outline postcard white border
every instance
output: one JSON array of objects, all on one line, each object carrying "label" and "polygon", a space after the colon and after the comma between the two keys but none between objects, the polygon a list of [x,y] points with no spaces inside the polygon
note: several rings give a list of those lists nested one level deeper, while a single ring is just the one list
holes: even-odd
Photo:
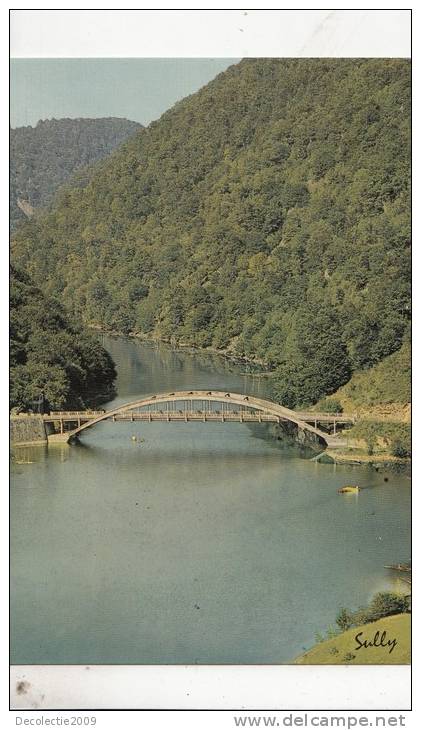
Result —
[{"label": "postcard white border", "polygon": [[192,57],[331,57],[336,56],[359,57],[409,57],[411,52],[410,29],[410,10],[347,9],[267,10],[246,9],[243,5],[241,9],[149,10],[126,9],[122,10],[13,10],[11,14],[11,57],[168,57],[185,56]]},{"label": "postcard white border", "polygon": [[385,710],[410,710],[410,666],[404,666],[192,666],[38,666],[11,667],[12,707],[18,709],[113,709],[208,709],[299,710],[312,709]]}]

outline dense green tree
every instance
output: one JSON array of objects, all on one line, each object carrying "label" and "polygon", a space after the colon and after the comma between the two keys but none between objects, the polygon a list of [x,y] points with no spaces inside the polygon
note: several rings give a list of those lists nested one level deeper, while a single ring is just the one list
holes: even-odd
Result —
[{"label": "dense green tree", "polygon": [[336,619],[336,623],[341,631],[346,631],[352,624],[352,614],[345,608],[341,608],[338,613]]},{"label": "dense green tree", "polygon": [[10,395],[11,407],[26,410],[34,407],[34,403],[43,403],[45,408],[84,407],[98,403],[101,399],[110,397],[113,392],[113,383],[116,376],[115,368],[111,358],[95,337],[70,324],[59,303],[53,299],[45,297],[24,272],[11,267],[11,304]]},{"label": "dense green tree", "polygon": [[280,402],[292,408],[298,405],[308,405],[325,394],[329,394],[348,381],[351,373],[350,364],[339,321],[335,313],[324,305],[307,303],[298,309],[292,317],[283,353],[283,360],[277,369],[275,377],[275,393]]},{"label": "dense green tree", "polygon": [[400,593],[383,591],[375,594],[368,607],[362,607],[355,611],[350,611],[344,607],[340,609],[336,618],[336,623],[341,631],[345,631],[352,626],[357,626],[377,621],[387,616],[410,612],[411,600],[410,596]]},{"label": "dense green tree", "polygon": [[369,623],[380,619],[386,616],[407,612],[410,606],[410,597],[399,593],[389,592],[378,592],[373,598],[368,608],[361,614],[361,623]]}]

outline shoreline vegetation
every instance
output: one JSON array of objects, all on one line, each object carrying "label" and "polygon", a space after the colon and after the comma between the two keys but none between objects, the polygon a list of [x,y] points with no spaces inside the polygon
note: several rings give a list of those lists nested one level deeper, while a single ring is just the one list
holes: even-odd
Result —
[{"label": "shoreline vegetation", "polygon": [[220,349],[209,346],[204,347],[153,335],[140,332],[125,332],[107,328],[95,323],[88,323],[87,328],[110,337],[139,340],[147,344],[156,345],[165,345],[172,349],[191,354],[204,354],[210,356],[214,355],[224,359],[237,365],[244,365],[257,368],[255,371],[241,373],[244,375],[251,375],[259,377],[269,377],[275,372],[267,369],[268,365],[263,360],[249,356],[235,354],[231,351],[226,349]]},{"label": "shoreline vegetation", "polygon": [[[391,403],[390,395],[379,389],[375,376],[376,367],[363,372],[354,374],[349,382],[335,393],[323,399],[306,410],[312,411],[351,412],[361,419],[353,428],[341,432],[348,445],[334,450],[326,449],[323,459],[328,463],[381,466],[409,465],[411,461],[410,446],[410,403]],[[246,377],[263,377],[272,380],[274,372],[265,369],[265,363],[246,357],[241,357],[229,351],[208,347],[201,347],[181,342],[176,342],[137,332],[125,333],[107,329],[96,323],[90,323],[86,328],[101,335],[139,340],[144,343],[156,346],[163,345],[177,351],[195,355],[214,356],[237,366],[241,365],[259,368],[240,373]],[[391,356],[394,373],[389,372],[388,358],[377,366],[389,392],[392,388],[394,398],[400,397],[405,399],[409,386],[410,349],[409,344],[403,346],[399,352]],[[105,402],[115,391],[111,390],[106,394],[95,393],[91,404],[99,405]],[[367,390],[367,381],[373,381],[377,387],[376,396],[381,402],[373,402],[373,397]],[[407,381],[397,385],[393,376],[397,373]],[[361,408],[361,393],[364,393],[363,408]],[[367,406],[367,399],[372,405]]]},{"label": "shoreline vegetation", "polygon": [[[348,445],[334,450],[327,449],[324,454],[336,463],[370,465],[407,465],[411,463],[410,442],[410,406],[409,399],[405,403],[391,402],[391,398],[401,397],[404,401],[409,396],[410,380],[410,346],[405,344],[400,351],[391,355],[392,371],[387,357],[379,366],[354,374],[348,383],[336,392],[306,409],[321,412],[343,411],[352,413],[361,419],[354,427],[343,432]],[[265,370],[265,363],[245,357],[240,357],[226,350],[220,350],[210,347],[201,347],[158,338],[138,332],[124,333],[107,329],[98,324],[89,324],[89,329],[110,337],[123,337],[156,346],[163,345],[177,351],[199,355],[216,356],[236,365],[248,365],[262,369],[240,373],[244,376],[273,378],[273,371]],[[375,395],[379,402],[374,402],[371,391],[367,393],[367,380],[374,382],[377,388]],[[378,380],[378,371],[384,382],[379,385]],[[400,379],[398,389],[395,382],[397,375]],[[369,405],[363,398],[373,401]],[[394,447],[399,453],[393,452]],[[353,400],[349,394],[354,394]],[[374,416],[369,418],[371,412]]]},{"label": "shoreline vegetation", "polygon": [[295,664],[409,664],[411,651],[411,593],[383,591],[375,594],[368,607],[361,607],[354,612],[342,607],[336,616],[336,627],[329,626],[325,636],[319,633],[315,636],[316,644],[295,659]]},{"label": "shoreline vegetation", "polygon": [[[407,613],[402,613],[377,620],[371,623],[354,627],[314,645],[296,658],[293,663],[301,665],[316,665],[349,664],[353,665],[370,664],[411,664],[411,616]],[[391,653],[387,641],[395,641],[397,642]],[[368,646],[360,646],[360,641],[366,641]]]},{"label": "shoreline vegetation", "polygon": [[56,299],[45,296],[42,290],[35,285],[27,273],[11,265],[10,270],[10,297],[11,303],[10,334],[10,406],[12,415],[22,412],[41,412],[45,410],[66,408],[74,410],[87,408],[110,399],[115,395],[114,382],[117,374],[113,360],[94,335],[84,328],[74,324],[73,319]]}]

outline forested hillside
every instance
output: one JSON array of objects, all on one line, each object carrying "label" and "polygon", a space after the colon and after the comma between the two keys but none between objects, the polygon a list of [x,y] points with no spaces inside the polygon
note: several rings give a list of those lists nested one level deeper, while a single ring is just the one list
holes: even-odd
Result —
[{"label": "forested hillside", "polygon": [[45,297],[23,272],[11,266],[11,293],[10,394],[11,406],[22,410],[34,408],[36,402],[43,402],[45,408],[80,407],[84,408],[112,395],[116,372],[110,356],[93,336],[70,324],[59,303]]},{"label": "forested hillside", "polygon": [[217,348],[263,361],[276,371],[274,391],[286,406],[315,402],[348,381],[352,372],[375,364],[400,347],[410,324],[410,225],[409,202],[410,65],[406,60],[365,60],[337,59],[273,60],[242,60],[194,95],[182,101],[97,167],[86,187],[63,189],[52,211],[25,224],[16,232],[12,256],[50,293],[58,294],[79,320],[125,333],[140,332],[177,343]]},{"label": "forested hillside", "polygon": [[119,145],[141,128],[139,124],[125,119],[109,118],[97,119],[56,119],[41,121],[34,127],[28,126],[10,130],[10,153],[11,161],[10,178],[11,190],[10,211],[12,228],[34,209],[50,203],[58,187],[67,180],[77,169],[94,162],[107,156]]}]

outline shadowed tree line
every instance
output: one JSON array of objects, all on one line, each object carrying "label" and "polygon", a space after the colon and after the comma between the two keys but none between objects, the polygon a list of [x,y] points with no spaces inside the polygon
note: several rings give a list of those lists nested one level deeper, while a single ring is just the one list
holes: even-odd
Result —
[{"label": "shadowed tree line", "polygon": [[11,266],[11,301],[10,378],[10,397],[11,407],[20,410],[34,409],[41,405],[45,408],[83,408],[91,406],[114,395],[113,385],[116,374],[112,359],[95,337],[72,325],[58,302],[51,298],[46,298],[38,288],[34,286],[27,275]]}]

